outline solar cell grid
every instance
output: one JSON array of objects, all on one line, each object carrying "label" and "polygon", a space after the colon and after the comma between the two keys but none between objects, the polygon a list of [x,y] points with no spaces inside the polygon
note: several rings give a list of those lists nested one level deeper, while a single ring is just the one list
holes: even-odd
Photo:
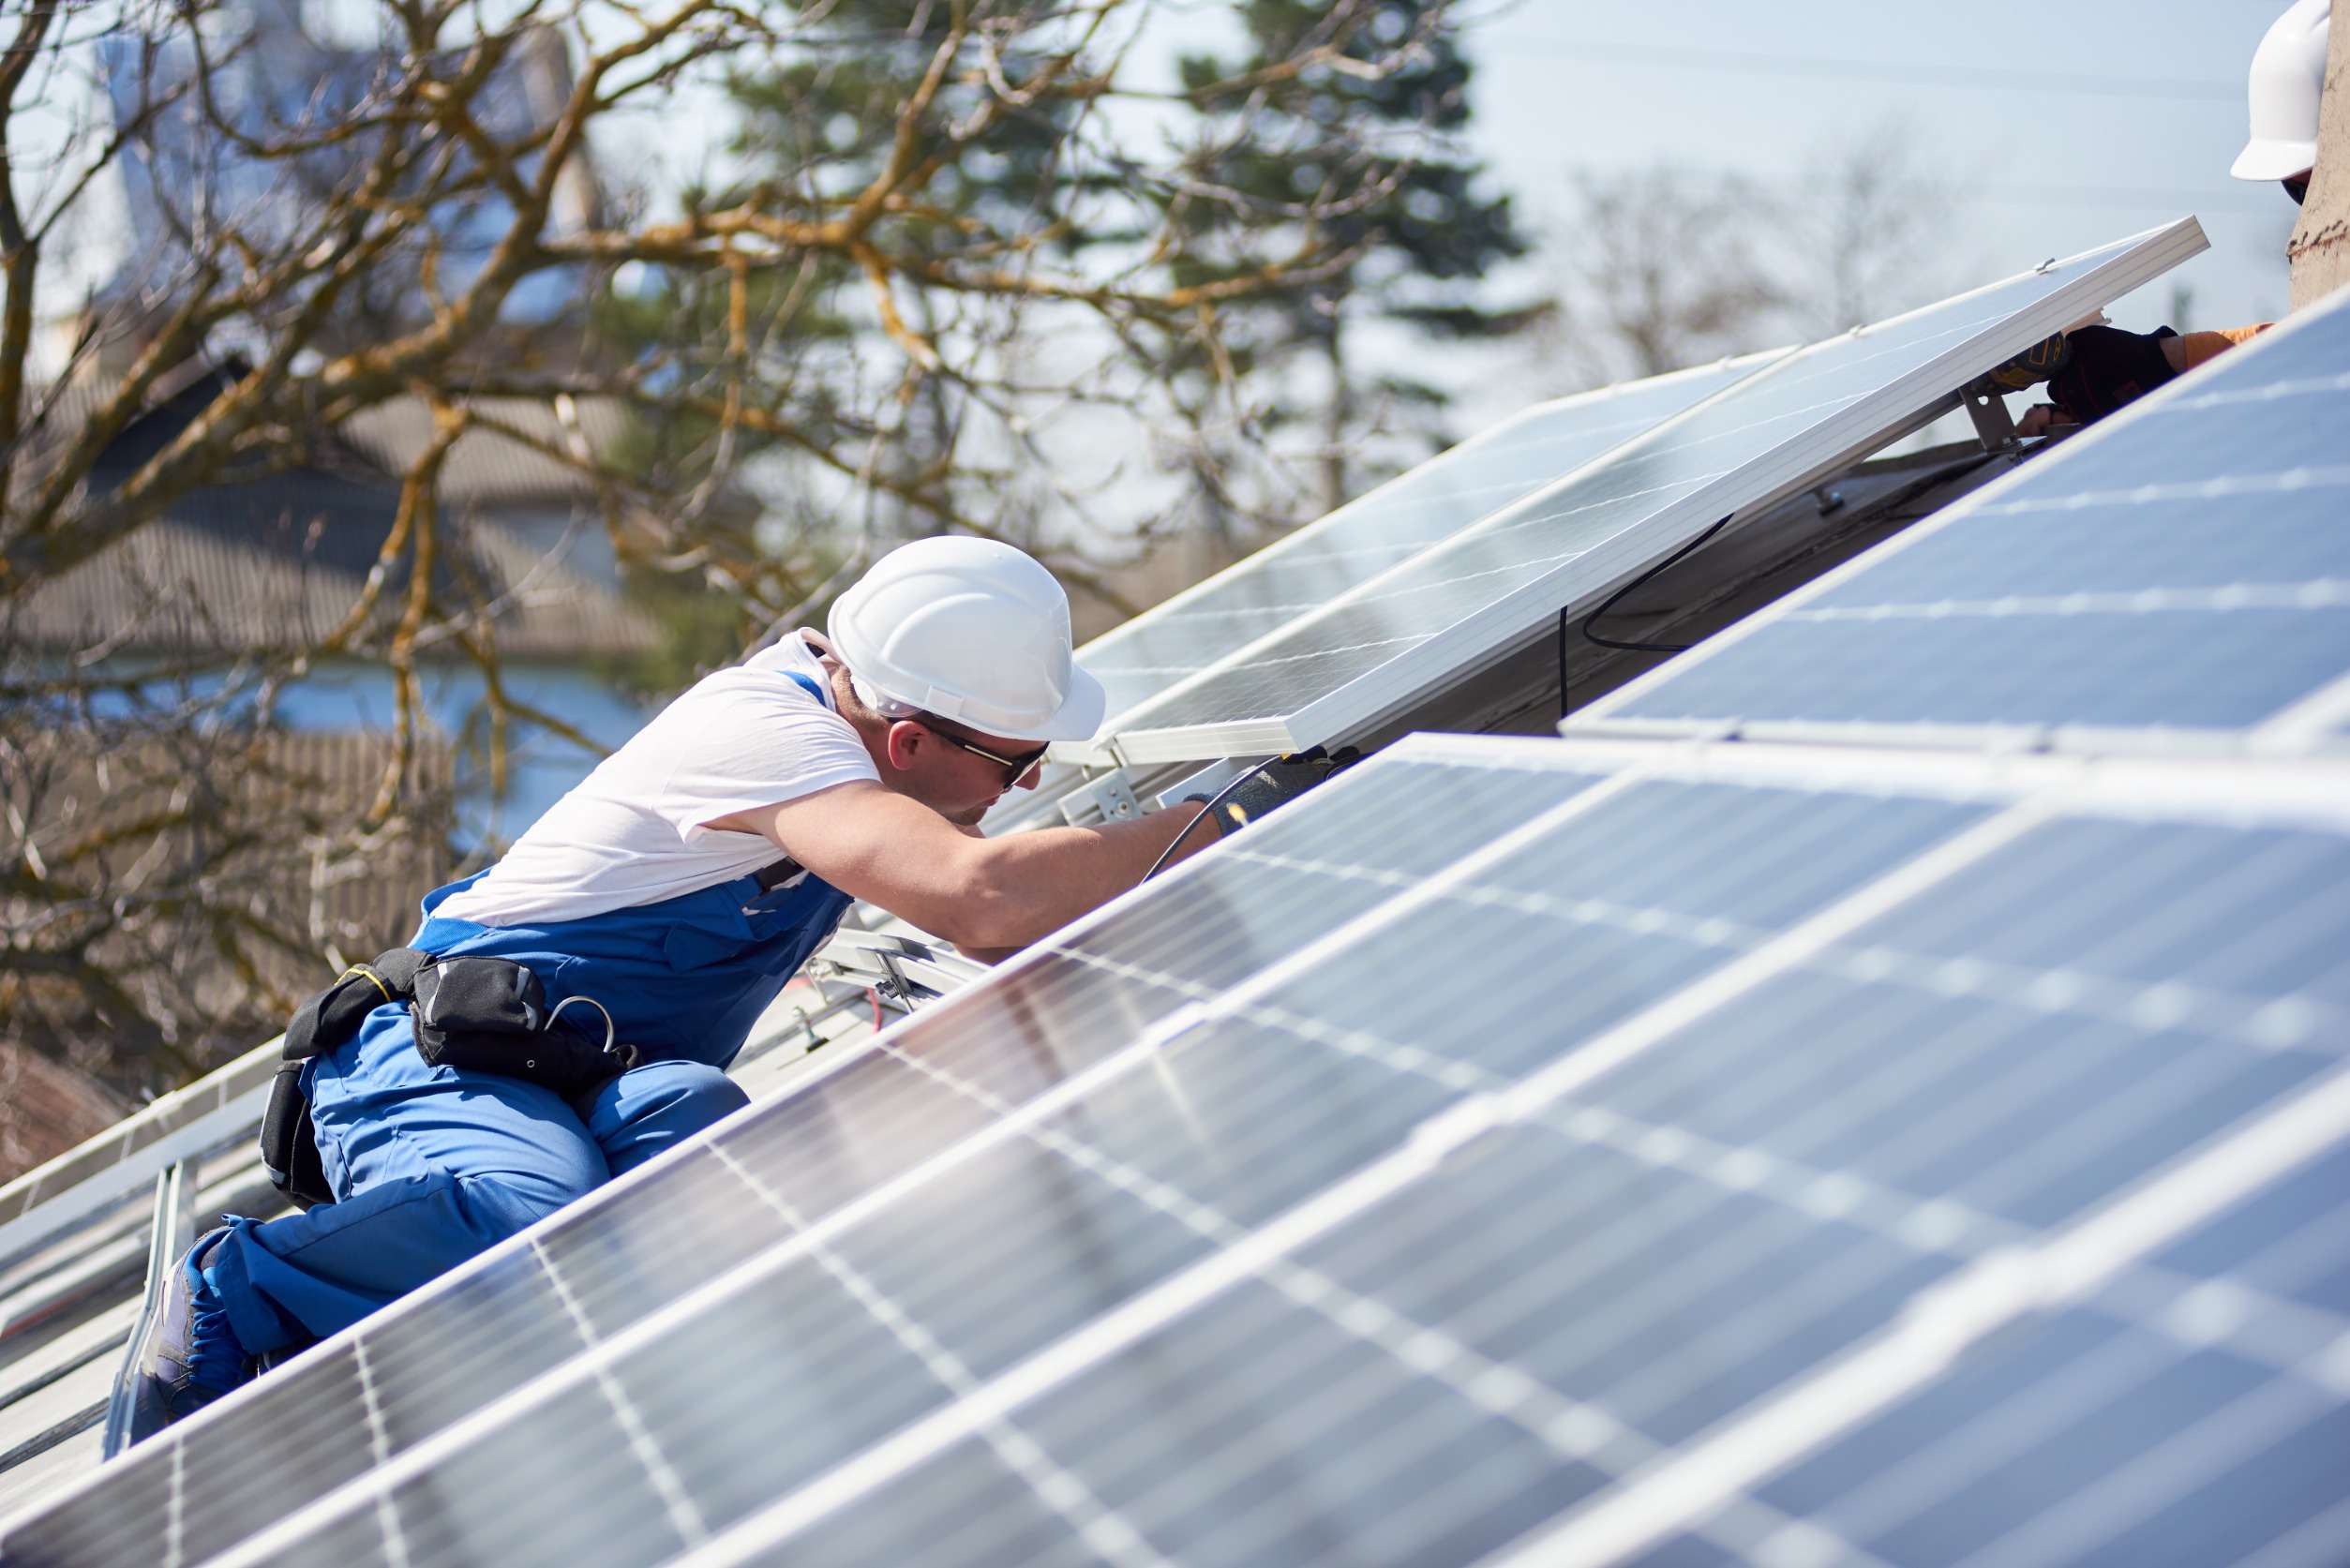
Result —
[{"label": "solar cell grid", "polygon": [[[101,1501],[52,1516],[60,1560],[133,1557],[169,1517],[191,1560],[219,1549],[278,1511],[289,1469],[319,1489],[360,1474],[576,1354],[588,1340],[620,1334],[781,1242],[792,1230],[745,1183],[788,1193],[803,1221],[828,1219],[1021,1104],[1096,1068],[1176,1009],[1244,978],[1275,956],[1391,896],[1394,885],[1312,868],[1344,859],[1333,850],[1397,817],[1389,787],[1410,801],[1441,785],[1451,811],[1399,845],[1393,876],[1408,880],[1549,803],[1503,772],[1410,764],[1360,789],[1346,776],[1325,787],[1314,812],[1285,814],[1251,833],[1296,865],[1202,862],[1070,933],[1055,950],[908,1023],[908,1057],[861,1057],[798,1095],[755,1111],[718,1134],[712,1158],[667,1162],[631,1179],[640,1195],[628,1202],[582,1204],[559,1217],[526,1251],[509,1248],[439,1289],[444,1307],[387,1311],[361,1327],[376,1387],[367,1423],[353,1422],[356,1343],[349,1338],[262,1384],[248,1405],[267,1432],[232,1429],[176,1456],[189,1429],[173,1428],[115,1467]],[[913,1059],[953,1078],[954,1091],[904,1065]],[[192,1461],[206,1484],[187,1494],[184,1469]]]},{"label": "solar cell grid", "polygon": [[1141,762],[1296,749],[1332,739],[1429,683],[1456,678],[1530,633],[1563,605],[1590,604],[1714,522],[1876,448],[1970,375],[2201,247],[2201,231],[2189,220],[1802,351],[1580,470],[1222,661],[1113,723],[1088,748],[1064,748],[1064,755]]},{"label": "solar cell grid", "polygon": [[[2341,938],[2350,839],[2339,794],[2223,779],[2151,798],[2119,776],[2021,763],[1918,772],[1867,757],[1429,740],[1372,761],[1124,908],[1200,911],[1182,889],[1236,866],[1347,902],[1318,940],[1257,953],[1149,1047],[1107,1047],[1055,1098],[987,1076],[994,1054],[906,1027],[874,1056],[994,1118],[955,1166],[823,1218],[751,1157],[756,1116],[708,1151],[788,1240],[337,1492],[225,1560],[432,1562],[561,1541],[611,1561],[778,1561],[825,1546],[962,1562],[1085,1549],[1115,1561],[1426,1561],[1511,1547],[1588,1561],[1829,1556],[1950,1562],[1997,1542],[2114,1558],[2170,1497],[2207,1494],[2226,1510],[2228,1556],[2324,1522],[2339,1489],[2306,1479],[2343,1396],[2326,1281],[2350,1277],[2350,1231],[2300,1168],[2350,1148],[2350,1083],[2333,1048],[2350,992]],[[2136,1369],[2132,1404],[2088,1380],[2046,1386],[2011,1372],[2059,1335]],[[1148,994],[1187,993],[1181,946],[1097,957],[1097,969]],[[1861,1443],[1857,1435],[1945,1396],[1983,1400],[1920,1439]],[[2084,1510],[2052,1477],[2088,1473],[2185,1477]],[[1443,1029],[1414,1014],[1430,971],[1465,978]],[[2237,1468],[2262,1452],[2288,1483],[2252,1507]],[[10,1533],[10,1560],[77,1561],[53,1534]],[[2034,1468],[2050,1430],[2077,1433],[2070,1471]],[[1405,819],[1454,841],[1419,865]]]},{"label": "solar cell grid", "polygon": [[1773,351],[1549,402],[1433,458],[1236,565],[1092,641],[1080,653],[1080,662],[1109,689],[1108,723],[1189,675],[1321,606],[1372,576],[1424,551],[1758,369],[1786,351]]},{"label": "solar cell grid", "polygon": [[[1016,1416],[1095,1496],[1122,1500],[1124,1520],[1145,1542],[1196,1544],[1185,1522],[1247,1520],[1190,1561],[1294,1561],[1298,1528],[1347,1542],[1351,1561],[1414,1561],[1419,1540],[1346,1511],[1377,1512],[1383,1459],[1443,1425],[1432,1412],[1401,1424],[1366,1416],[1385,1379],[1453,1393],[1454,1418],[1495,1441],[1508,1422],[1550,1444],[1545,1508],[1633,1487],[1676,1451],[1889,1335],[1935,1299],[1931,1288],[2034,1246],[2079,1243],[2132,1189],[2293,1113],[2297,1087],[2338,1077],[2336,1057],[2279,1040],[2195,1031],[2141,1083],[2179,991],[2237,979],[2224,951],[2150,983],[2134,971],[2157,961],[2131,942],[2165,936],[2166,912],[2132,903],[2126,879],[2089,880],[1998,965],[1901,943],[1979,928],[1971,915],[2050,896],[2040,858],[2077,838],[2070,870],[2123,869],[2140,861],[2166,829],[2073,819],[1987,835],[1878,917],[1785,955],[1744,1007],[1653,1038],[1630,1062],[1671,1074],[1688,1104],[1734,1111],[1750,1082],[1775,1073],[1808,1080],[1778,1090],[1811,1106],[1814,1134],[1855,1079],[1851,1061],[1804,1052],[1823,1016],[1884,1021],[1867,1035],[1874,1067],[1914,1066],[1921,1041],[1941,1042],[1982,1080],[1960,1098],[1925,1073],[1922,1109],[1877,1127],[1873,1150],[1892,1172],[1933,1169],[1914,1132],[1942,1117],[1964,1141],[2048,1087],[2030,1066],[2074,1051],[2055,1078],[2083,1080],[2108,1102],[2104,1144],[2048,1121],[1963,1162],[2028,1191],[2037,1172],[2067,1178],[2018,1217],[1965,1202],[2000,1193],[1996,1178],[1949,1197],[1935,1175],[1918,1190],[1838,1163],[1847,1149],[1807,1165],[1777,1145],[1638,1118],[1615,1108],[1630,1066],[1487,1134],[1327,1235],[1251,1273],[1288,1299],[1247,1341],[1193,1361],[1179,1343],[1218,1308],[1205,1307],[1055,1384]],[[1390,1353],[1349,1387],[1265,1401],[1289,1414],[1292,1429],[1235,1453],[1261,1426],[1235,1420],[1205,1441],[1148,1445],[1168,1486],[1137,1494],[1116,1454],[1136,1409],[1250,1398],[1263,1367],[1310,1365],[1333,1326]],[[2127,1257],[2109,1265],[2101,1295],[2148,1320],[2160,1351],[2149,1377],[2191,1380],[2212,1323],[2176,1333],[2195,1286]],[[1707,1505],[1708,1549],[1743,1559],[1807,1542],[1867,1561],[1849,1539],[1763,1495],[1729,1495]],[[946,1445],[894,1484],[823,1518],[816,1540],[854,1539],[952,1474],[970,1449]],[[2069,1501],[2060,1486],[1968,1496],[1956,1511],[1977,1536],[2030,1527]],[[2331,1491],[2308,1486],[2281,1508],[2239,1510],[2237,1545],[2292,1529]],[[2338,1341],[2342,1323],[2303,1324],[2296,1340],[2236,1348],[2269,1370]],[[2202,909],[2218,930],[2254,918],[2279,890],[2251,876]],[[1455,1030],[1467,1042],[1528,1023],[1508,999],[1482,996]],[[2144,1418],[2106,1423],[2058,1403],[2124,1461],[2150,1441]],[[2103,1023],[2117,988],[2139,998],[2135,1053],[2080,1032]],[[2012,1052],[2013,1031],[1972,1017],[2018,1006],[2068,1024]],[[2338,976],[2340,948],[2309,933],[2301,959],[2272,973]],[[1817,975],[1842,993],[1789,1012],[1766,992]],[[1496,961],[1492,932],[1465,932],[1433,957]],[[1923,1014],[1876,1008],[1852,994],[1858,979],[1914,999]],[[2027,1292],[2005,1337],[1970,1325],[1990,1348],[2042,1328]],[[1270,1472],[1300,1486],[1265,1508],[1250,1488]],[[1927,1532],[1887,1561],[1948,1561]],[[2301,836],[2300,863],[2342,854],[2339,837]],[[1407,1026],[1387,1049],[1438,1071]],[[2127,953],[2098,987],[2082,964],[2099,952]],[[1461,1460],[1409,1472],[1456,1482],[1476,1467]],[[2124,1500],[2103,1517],[2109,1533],[2135,1529]],[[2043,1428],[2026,1417],[2005,1435],[2026,1448]],[[2255,1007],[2290,1012],[2308,997],[2289,991]],[[1227,1368],[1204,1390],[1175,1368]],[[1470,1529],[1481,1516],[1466,1510],[1435,1521]],[[1349,1477],[1333,1491],[1315,1491],[1309,1477]],[[1507,1076],[1492,1078],[1489,1093],[1519,1098]],[[2327,1136],[2350,1132],[2338,1105]],[[1262,1001],[1228,1009],[1254,1022]]]},{"label": "solar cell grid", "polygon": [[2338,744],[2350,709],[2350,535],[2340,525],[2350,483],[2341,433],[2350,422],[2350,296],[2314,309],[2027,464],[2019,471],[1580,714],[1575,722],[1657,731],[1733,724],[1756,738],[1838,737],[1975,747],[1996,739],[2101,750],[2310,748]]}]

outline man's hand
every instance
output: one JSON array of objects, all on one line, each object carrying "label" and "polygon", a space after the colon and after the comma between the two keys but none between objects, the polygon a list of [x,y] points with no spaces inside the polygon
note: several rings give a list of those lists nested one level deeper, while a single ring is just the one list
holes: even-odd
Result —
[{"label": "man's hand", "polygon": [[2071,363],[2072,354],[2068,336],[2058,332],[1970,381],[1964,391],[1970,396],[2000,396],[2023,391],[2052,379]]},{"label": "man's hand", "polygon": [[[2044,344],[2031,351],[2038,365],[2049,367],[2047,377],[2052,403],[2028,410],[2017,423],[2017,433],[2026,439],[2043,436],[2058,424],[2085,425],[2099,419],[2175,378],[2185,363],[2177,333],[2166,325],[2150,334],[2135,334],[2103,325],[2090,325],[2070,334],[2062,356],[2047,356]],[[2006,378],[2012,381],[2018,361],[2012,361],[1972,384],[1972,391]]]},{"label": "man's hand", "polygon": [[2164,348],[2165,340],[2177,338],[2176,331],[2164,325],[2152,334],[2135,334],[2106,326],[2088,326],[2070,335],[2070,359],[2050,380],[2050,395],[2058,409],[2073,422],[2088,425],[2174,379],[2178,372]]},{"label": "man's hand", "polygon": [[2027,411],[2015,423],[2017,437],[2027,440],[2036,439],[2049,435],[2059,427],[2069,430],[2077,429],[2078,426],[2068,418],[2055,405],[2040,404]]},{"label": "man's hand", "polygon": [[2016,392],[2046,381],[2053,402],[2031,408],[2016,422],[2017,435],[2027,439],[2044,436],[2057,425],[2087,425],[2172,380],[2185,365],[2177,333],[2166,325],[2150,334],[2135,334],[2094,323],[2045,340],[1972,381],[1966,390],[1973,396]]}]

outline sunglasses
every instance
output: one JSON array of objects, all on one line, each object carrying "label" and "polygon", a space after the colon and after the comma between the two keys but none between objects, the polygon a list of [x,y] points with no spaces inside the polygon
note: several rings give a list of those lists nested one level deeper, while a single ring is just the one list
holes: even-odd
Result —
[{"label": "sunglasses", "polygon": [[915,721],[950,744],[1002,767],[1007,772],[1007,787],[1014,785],[1042,760],[1050,745],[1040,745],[1033,751],[1011,756],[1007,756],[956,734],[945,726],[945,722],[925,713],[917,716]]}]

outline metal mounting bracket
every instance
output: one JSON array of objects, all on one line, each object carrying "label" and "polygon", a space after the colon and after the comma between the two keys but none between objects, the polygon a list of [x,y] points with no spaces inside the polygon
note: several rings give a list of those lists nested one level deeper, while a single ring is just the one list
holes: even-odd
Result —
[{"label": "metal mounting bracket", "polygon": [[1143,809],[1124,769],[1112,769],[1091,776],[1063,796],[1058,805],[1065,819],[1072,826],[1088,825],[1094,821],[1122,821],[1139,818]]},{"label": "metal mounting bracket", "polygon": [[1973,394],[1962,391],[1958,396],[1973,425],[1978,438],[1985,452],[1997,455],[2013,453],[2020,443],[2016,429],[2002,396],[1995,393]]}]

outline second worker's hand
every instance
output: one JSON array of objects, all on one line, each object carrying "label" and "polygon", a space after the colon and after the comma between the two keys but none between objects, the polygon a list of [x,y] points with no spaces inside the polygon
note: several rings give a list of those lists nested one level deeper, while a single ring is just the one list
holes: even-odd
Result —
[{"label": "second worker's hand", "polygon": [[2091,325],[2071,333],[2069,361],[2049,380],[2049,393],[2058,411],[2072,422],[2088,425],[2172,380],[2178,373],[2167,346],[2178,335],[2166,325],[2150,334],[2137,334],[2108,326]]}]

